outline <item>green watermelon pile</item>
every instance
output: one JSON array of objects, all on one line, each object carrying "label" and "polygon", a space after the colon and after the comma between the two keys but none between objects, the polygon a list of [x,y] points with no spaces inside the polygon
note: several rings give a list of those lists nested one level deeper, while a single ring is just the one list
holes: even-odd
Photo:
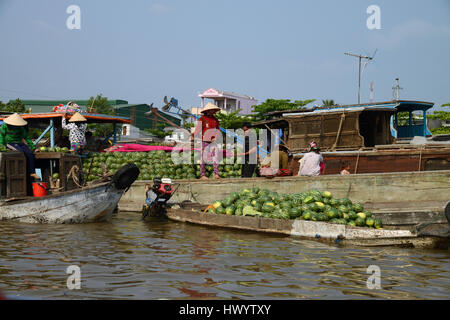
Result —
[{"label": "green watermelon pile", "polygon": [[60,152],[67,153],[71,151],[66,147],[60,147],[57,146],[53,147],[40,147],[39,150],[41,152]]},{"label": "green watermelon pile", "polygon": [[326,191],[313,190],[296,194],[280,194],[256,187],[251,189],[245,189],[240,192],[233,192],[226,198],[220,201],[215,201],[208,209],[209,213],[243,216],[254,216],[278,219],[298,219],[314,221],[321,221],[352,226],[375,228],[382,228],[382,221],[373,217],[371,212],[364,209],[363,205],[359,203],[352,203],[352,201],[346,198],[335,199],[330,192]]},{"label": "green watermelon pile", "polygon": [[[160,151],[152,151],[148,152],[129,152],[95,153],[90,154],[88,158],[84,159],[83,164],[83,170],[87,175],[92,160],[92,166],[87,180],[90,181],[97,179],[103,175],[102,164],[106,165],[108,172],[114,173],[125,164],[133,163],[137,165],[141,172],[138,180],[151,180],[156,177],[176,179],[196,179],[200,178],[200,164],[187,164],[174,164],[170,152]],[[235,178],[241,176],[241,165],[237,163],[233,164],[221,164],[219,167],[219,173],[221,178]],[[206,175],[211,178],[214,176],[213,165],[206,165]],[[194,163],[194,153],[191,152],[192,163]]]}]

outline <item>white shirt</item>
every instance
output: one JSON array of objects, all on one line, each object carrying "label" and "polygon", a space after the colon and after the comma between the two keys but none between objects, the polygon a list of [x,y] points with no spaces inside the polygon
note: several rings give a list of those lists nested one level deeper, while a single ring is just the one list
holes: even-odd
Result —
[{"label": "white shirt", "polygon": [[298,174],[300,176],[316,176],[320,175],[320,163],[324,161],[322,155],[315,152],[308,152],[310,153],[306,153],[300,161],[300,168]]}]

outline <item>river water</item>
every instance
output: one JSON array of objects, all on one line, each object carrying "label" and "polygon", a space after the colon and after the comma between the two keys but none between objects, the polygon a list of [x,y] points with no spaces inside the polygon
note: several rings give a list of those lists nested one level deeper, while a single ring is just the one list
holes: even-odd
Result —
[{"label": "river water", "polygon": [[[292,238],[223,229],[215,229],[167,221],[142,222],[139,213],[121,212],[113,217],[112,222],[78,225],[32,225],[9,222],[0,222],[0,291],[10,296],[22,298],[56,299],[275,299],[450,299],[450,251],[385,248],[345,248]],[[68,290],[66,269],[72,265],[80,266],[81,290]],[[380,268],[381,289],[368,289],[367,284],[368,276],[367,267],[374,264]]]}]

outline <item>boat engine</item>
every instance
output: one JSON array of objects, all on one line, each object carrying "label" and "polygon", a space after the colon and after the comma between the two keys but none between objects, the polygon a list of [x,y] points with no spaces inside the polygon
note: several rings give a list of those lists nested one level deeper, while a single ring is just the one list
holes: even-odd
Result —
[{"label": "boat engine", "polygon": [[179,184],[172,183],[172,180],[168,178],[154,178],[152,186],[146,185],[145,191],[146,191],[146,202],[143,209],[143,219],[150,217],[165,217],[166,213],[166,209],[168,206],[168,202],[178,188]]}]

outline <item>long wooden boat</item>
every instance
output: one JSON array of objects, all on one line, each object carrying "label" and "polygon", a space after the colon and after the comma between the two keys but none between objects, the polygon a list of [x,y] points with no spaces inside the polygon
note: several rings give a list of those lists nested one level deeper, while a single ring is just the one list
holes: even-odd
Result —
[{"label": "long wooden boat", "polygon": [[134,165],[126,165],[117,171],[116,175],[106,178],[107,181],[100,181],[89,186],[43,197],[28,197],[4,200],[0,202],[0,220],[13,220],[28,223],[50,223],[63,224],[78,223],[97,222],[104,221],[110,218],[122,196],[139,175],[139,169]]},{"label": "long wooden boat", "polygon": [[[422,248],[448,249],[450,240],[450,228],[448,223],[428,226],[417,231],[413,228],[403,229],[373,229],[320,222],[300,220],[285,220],[244,216],[233,216],[204,213],[198,209],[204,206],[200,205],[168,209],[167,213],[167,217],[171,220],[213,227],[218,227],[291,236],[323,242],[331,244],[374,247],[381,246],[388,246]],[[446,210],[450,210],[448,204]]]}]

